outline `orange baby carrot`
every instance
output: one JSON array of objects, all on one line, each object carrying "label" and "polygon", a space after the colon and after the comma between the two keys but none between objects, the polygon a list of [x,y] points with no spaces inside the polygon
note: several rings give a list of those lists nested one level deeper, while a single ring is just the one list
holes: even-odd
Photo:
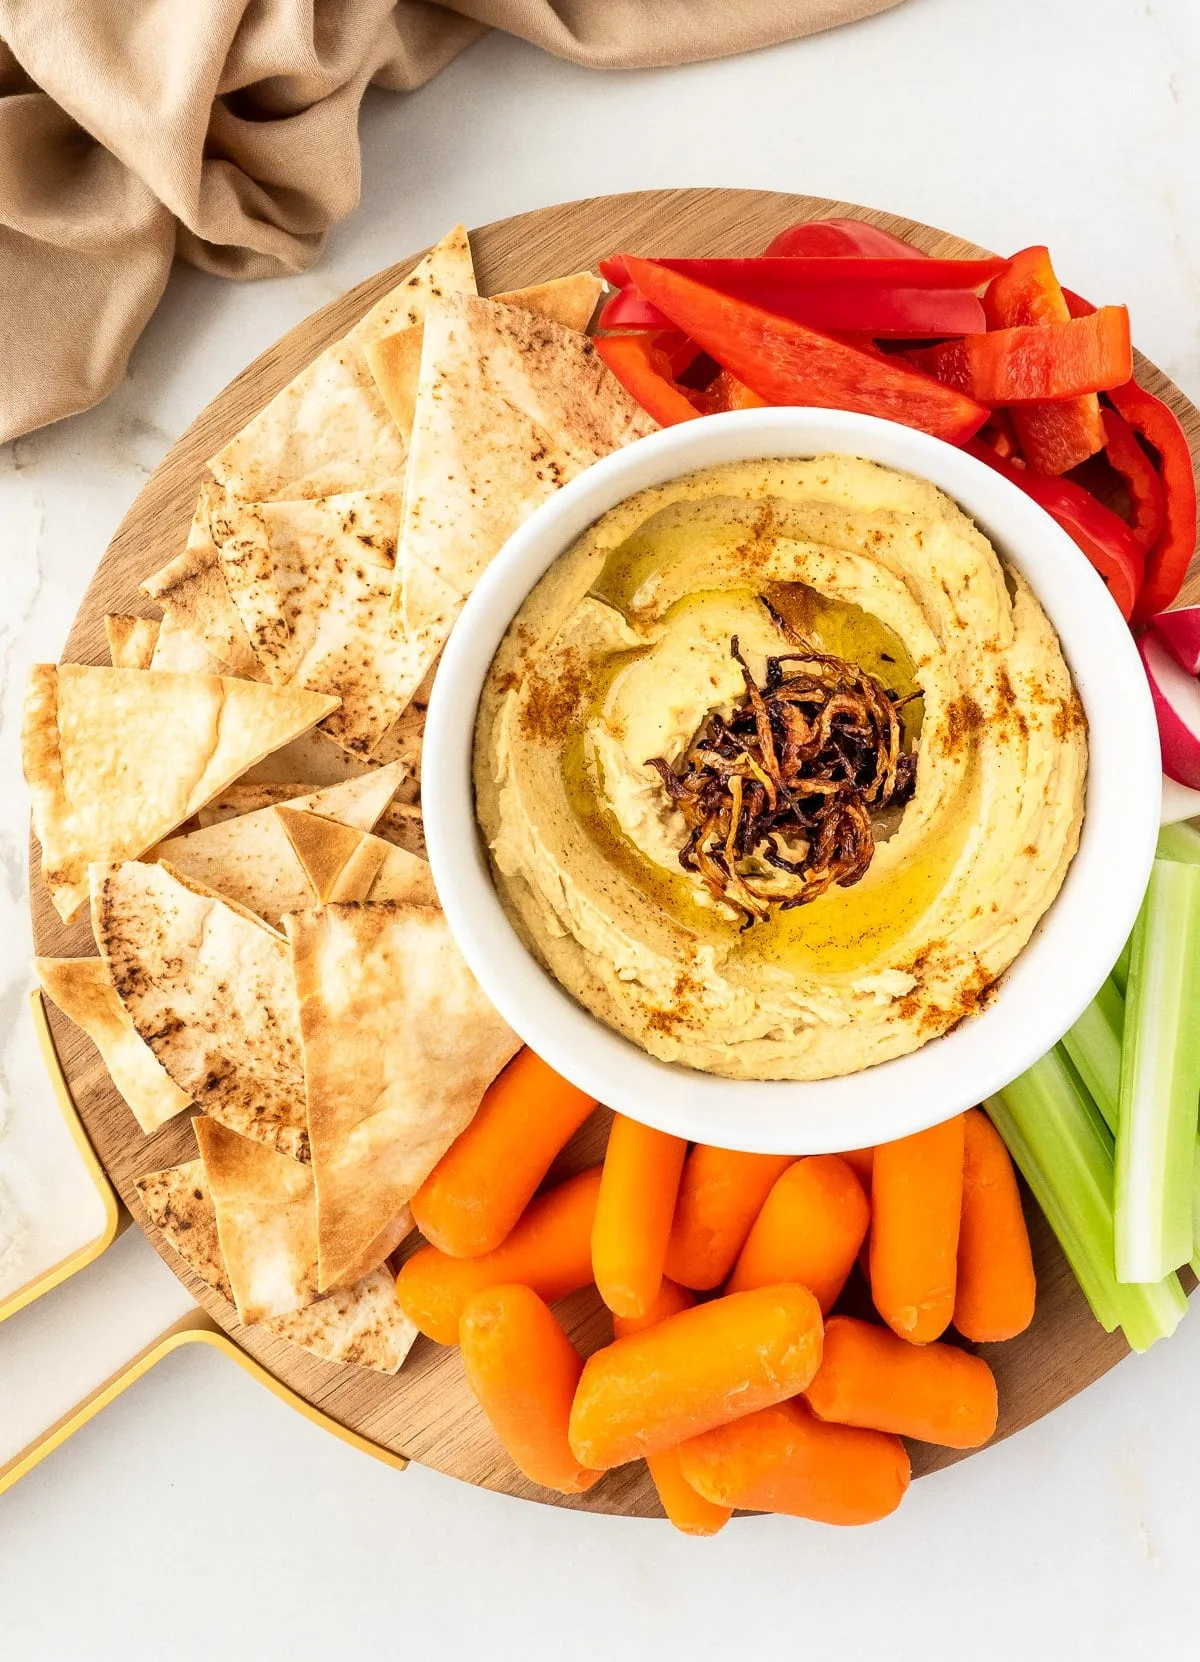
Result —
[{"label": "orange baby carrot", "polygon": [[557,1154],[595,1107],[595,1100],[558,1075],[528,1047],[518,1053],[488,1089],[474,1118],[412,1197],[413,1218],[429,1242],[451,1256],[477,1256],[498,1247],[518,1221]]},{"label": "orange baby carrot", "polygon": [[957,1252],[962,1204],[964,1137],[962,1114],[929,1129],[876,1147],[873,1164],[870,1263],[871,1292],[877,1311],[899,1336],[919,1345],[938,1338],[949,1324],[954,1309]]},{"label": "orange baby carrot", "polygon": [[602,1473],[584,1468],[573,1457],[566,1434],[572,1400],[584,1364],[545,1303],[527,1287],[510,1284],[488,1288],[470,1297],[461,1317],[460,1338],[465,1374],[470,1387],[515,1464],[532,1481],[562,1493],[578,1493],[592,1486]]},{"label": "orange baby carrot", "polygon": [[648,1329],[621,1339],[588,1358],[572,1410],[569,1435],[574,1455],[588,1468],[606,1468],[655,1453],[721,1423],[799,1393],[810,1382],[820,1361],[822,1324],[819,1308],[811,1293],[792,1283],[728,1295],[679,1313]]},{"label": "orange baby carrot", "polygon": [[954,1325],[964,1337],[979,1342],[1007,1340],[1029,1327],[1035,1308],[1036,1284],[1029,1239],[1012,1162],[999,1134],[983,1111],[974,1108],[966,1113],[963,1203],[958,1251]]},{"label": "orange baby carrot", "polygon": [[862,1187],[849,1165],[837,1155],[818,1155],[796,1161],[777,1179],[755,1220],[727,1284],[728,1293],[789,1280],[810,1288],[824,1314],[832,1308],[853,1266],[869,1225],[869,1208]]},{"label": "orange baby carrot", "polygon": [[678,1447],[683,1476],[703,1497],[718,1505],[787,1514],[836,1525],[858,1525],[884,1518],[898,1506],[910,1481],[910,1464],[903,1443],[894,1435],[821,1422],[801,1400],[787,1401],[692,1438]]},{"label": "orange baby carrot", "polygon": [[616,1314],[635,1317],[646,1313],[659,1288],[687,1141],[616,1114],[610,1131],[596,1211],[592,1243],[593,1278],[605,1304]]},{"label": "orange baby carrot", "polygon": [[873,1146],[843,1152],[840,1157],[851,1167],[869,1197],[870,1191],[874,1152]]},{"label": "orange baby carrot", "polygon": [[644,1331],[681,1312],[694,1306],[697,1300],[692,1292],[664,1276],[652,1303],[638,1316],[623,1316],[614,1311],[612,1321],[614,1337],[621,1338]]},{"label": "orange baby carrot", "polygon": [[994,1433],[997,1416],[997,1389],[991,1370],[982,1359],[952,1345],[934,1343],[918,1347],[899,1338],[887,1328],[839,1315],[826,1324],[822,1365],[805,1394],[811,1408],[824,1421],[879,1430],[953,1448],[974,1449],[987,1442]]},{"label": "orange baby carrot", "polygon": [[775,1180],[792,1162],[792,1157],[742,1153],[697,1143],[685,1163],[665,1263],[665,1274],[682,1284],[702,1291],[717,1287],[728,1277],[754,1220]]},{"label": "orange baby carrot", "polygon": [[467,1299],[479,1289],[510,1282],[524,1283],[550,1303],[591,1282],[591,1235],[602,1168],[594,1165],[534,1200],[516,1227],[497,1250],[473,1259],[454,1259],[429,1246],[421,1249],[403,1265],[397,1280],[397,1300],[421,1332],[443,1345],[457,1344],[460,1318]]}]

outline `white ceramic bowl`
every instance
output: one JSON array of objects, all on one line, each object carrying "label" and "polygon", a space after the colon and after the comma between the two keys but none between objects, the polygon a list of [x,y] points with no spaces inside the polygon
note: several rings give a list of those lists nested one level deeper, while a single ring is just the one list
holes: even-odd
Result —
[{"label": "white ceramic bowl", "polygon": [[[728,1148],[799,1154],[867,1146],[922,1129],[976,1103],[1014,1078],[1053,1045],[1092,999],[1128,937],[1148,878],[1160,817],[1161,764],[1150,695],[1130,633],[1086,557],[1041,508],[999,475],[960,450],[907,427],[847,412],[793,408],[734,412],[663,430],[599,462],[545,503],[508,541],[469,599],[446,648],[429,709],[423,763],[423,807],[430,860],[450,928],[481,986],[518,1034],[563,1075],[616,1110],[672,1133]],[[627,496],[704,467],[737,460],[809,456],[829,452],[860,456],[930,480],[956,500],[1030,582],[1058,632],[1090,725],[1090,761],[1081,844],[1059,895],[984,1011],[913,1053],[849,1076],[814,1082],[731,1081],[656,1060],[584,1010],[530,954],[515,934],[495,893],[474,812],[471,745],[478,701],[491,660],[515,612],[554,560],[597,518]]]}]

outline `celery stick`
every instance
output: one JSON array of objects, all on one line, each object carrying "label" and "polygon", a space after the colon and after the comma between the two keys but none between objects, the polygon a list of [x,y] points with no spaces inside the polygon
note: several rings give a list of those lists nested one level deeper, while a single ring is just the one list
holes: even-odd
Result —
[{"label": "celery stick", "polygon": [[1200,864],[1200,830],[1187,822],[1180,822],[1162,827],[1158,840],[1157,853],[1159,858],[1190,864]]},{"label": "celery stick", "polygon": [[1131,954],[1132,936],[1127,941],[1110,973],[1110,977],[1117,990],[1123,999],[1126,995]]},{"label": "celery stick", "polygon": [[1200,866],[1156,858],[1147,892],[1133,933],[1121,1067],[1115,1173],[1115,1237],[1117,1278],[1124,1282],[1156,1281],[1193,1256],[1192,1197],[1200,1083]]},{"label": "celery stick", "polygon": [[1118,1122],[1118,1105],[1124,1011],[1124,1000],[1111,977],[1101,988],[1094,1001],[1063,1037],[1061,1043],[1111,1133],[1115,1136]]},{"label": "celery stick", "polygon": [[1173,1332],[1188,1305],[1176,1275],[1169,1275],[1157,1284],[1122,1285],[1113,1274],[1113,1145],[1111,1135],[1063,1051],[1056,1048],[985,1105],[1056,1235],[1097,1320],[1109,1331],[1120,1325],[1131,1348],[1140,1351]]}]

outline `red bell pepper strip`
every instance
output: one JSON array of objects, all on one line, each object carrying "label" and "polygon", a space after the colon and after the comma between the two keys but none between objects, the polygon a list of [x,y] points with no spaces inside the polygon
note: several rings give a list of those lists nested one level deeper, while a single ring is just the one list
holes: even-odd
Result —
[{"label": "red bell pepper strip", "polygon": [[[949,259],[854,256],[840,257],[763,256],[746,258],[654,258],[650,263],[725,293],[757,303],[757,295],[765,291],[787,291],[811,285],[857,285],[944,290],[957,289],[978,290],[1003,270],[1007,262],[995,256],[979,259]],[[630,274],[634,269],[632,255],[616,256]],[[638,267],[648,262],[638,259]]]},{"label": "red bell pepper strip", "polygon": [[626,255],[627,267],[640,292],[732,374],[771,405],[808,405],[869,413],[922,429],[951,443],[962,443],[981,427],[988,413],[983,406],[917,372],[898,359],[876,358],[813,330],[716,291],[659,264]]},{"label": "red bell pepper strip", "polygon": [[827,257],[865,256],[913,259],[927,257],[924,253],[886,231],[866,222],[843,217],[832,217],[827,219],[800,222],[777,235],[764,251],[767,256],[802,257],[822,256]]},{"label": "red bell pepper strip", "polygon": [[910,361],[944,383],[984,403],[1005,406],[1024,402],[1054,400],[1110,389],[1129,379],[1132,373],[1132,350],[1127,307],[1111,306],[1098,309],[1092,317],[1057,323],[1005,328],[921,348],[909,354]]},{"label": "red bell pepper strip", "polygon": [[1161,482],[1153,462],[1140,444],[1133,429],[1115,409],[1105,408],[1102,413],[1108,462],[1124,483],[1130,504],[1129,526],[1143,554],[1149,554],[1160,538],[1164,524],[1164,495]]},{"label": "red bell pepper strip", "polygon": [[[1073,399],[1014,406],[1012,418],[1026,464],[1038,473],[1059,475],[1080,464],[1105,446],[1098,396],[1090,392]],[[1071,314],[1045,246],[1037,245],[1018,252],[984,292],[983,303],[989,329],[1069,322]]]},{"label": "red bell pepper strip", "polygon": [[595,341],[596,350],[607,366],[635,400],[664,427],[697,417],[702,413],[674,381],[667,356],[656,348],[651,338],[643,334],[599,336]]},{"label": "red bell pepper strip", "polygon": [[672,328],[669,320],[646,301],[631,283],[616,291],[605,303],[597,321],[599,331],[662,330]]},{"label": "red bell pepper strip", "polygon": [[[825,332],[909,340],[980,332],[986,323],[982,303],[970,289],[901,288],[882,284],[808,284],[791,287],[765,282],[760,287],[747,281],[736,295],[774,314]],[[629,282],[604,305],[597,327],[610,330],[670,327],[667,319]]]},{"label": "red bell pepper strip", "polygon": [[703,395],[705,407],[708,413],[716,413],[736,409],[759,408],[767,407],[767,401],[759,396],[727,370],[721,369]]},{"label": "red bell pepper strip", "polygon": [[984,442],[974,438],[965,447],[970,453],[1003,475],[1045,509],[1073,539],[1105,581],[1124,618],[1129,621],[1138,602],[1143,570],[1143,555],[1128,526],[1075,481],[1051,478],[1015,466],[1002,458]]},{"label": "red bell pepper strip", "polygon": [[988,445],[1001,459],[1013,462],[1019,461],[1021,454],[1020,447],[1009,411],[1001,410],[992,411],[988,421],[978,434],[979,440]]}]

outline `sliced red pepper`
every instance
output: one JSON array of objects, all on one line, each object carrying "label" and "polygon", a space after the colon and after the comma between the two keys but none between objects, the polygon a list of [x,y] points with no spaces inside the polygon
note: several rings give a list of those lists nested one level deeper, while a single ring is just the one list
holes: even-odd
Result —
[{"label": "sliced red pepper", "polygon": [[917,372],[898,359],[876,358],[813,330],[716,291],[659,264],[626,255],[626,267],[642,294],[736,377],[771,405],[809,405],[870,413],[924,430],[953,443],[960,443],[977,431],[988,415],[985,407]]},{"label": "sliced red pepper", "polygon": [[1132,374],[1132,351],[1127,307],[1113,306],[1098,309],[1093,316],[1059,323],[1011,327],[920,348],[910,354],[910,360],[942,382],[984,403],[1005,406],[1025,402],[1063,399],[1117,387]]},{"label": "sliced red pepper", "polygon": [[667,360],[672,378],[678,382],[702,354],[699,346],[680,331],[670,328],[654,334],[652,343],[656,351],[662,353]]},{"label": "sliced red pepper", "polygon": [[970,453],[1003,475],[1045,509],[1073,539],[1105,581],[1124,618],[1128,621],[1137,607],[1143,571],[1143,555],[1127,524],[1074,481],[1047,477],[1016,466],[1002,458],[984,442],[976,438],[964,446]]},{"label": "sliced red pepper", "polygon": [[767,401],[755,393],[728,370],[722,368],[704,393],[705,406],[709,413],[716,413],[730,410],[767,407]]},{"label": "sliced red pepper", "polygon": [[699,417],[701,412],[674,381],[666,354],[658,350],[649,336],[641,334],[599,336],[595,341],[596,350],[607,366],[636,401],[664,427]]},{"label": "sliced red pepper", "polygon": [[1020,461],[1021,453],[1014,426],[1009,412],[1002,409],[992,412],[988,421],[980,431],[978,438],[985,443],[1002,459],[1012,462]]},{"label": "sliced red pepper", "polygon": [[649,330],[671,329],[670,321],[665,316],[643,299],[634,285],[628,284],[615,292],[605,303],[597,321],[597,328],[602,331]]},{"label": "sliced red pepper", "polygon": [[[896,256],[880,257],[860,256],[834,257],[761,256],[745,258],[654,258],[650,263],[731,295],[752,300],[763,290],[788,291],[810,285],[849,285],[860,284],[941,290],[957,289],[978,290],[1003,270],[1007,262],[997,257],[974,259],[912,259]],[[630,274],[633,270],[633,256],[615,256]]]},{"label": "sliced red pepper", "polygon": [[1108,463],[1123,480],[1129,499],[1129,527],[1144,554],[1148,554],[1159,540],[1164,526],[1164,495],[1161,482],[1153,462],[1141,445],[1133,429],[1115,409],[1105,408],[1102,413]]},{"label": "sliced red pepper", "polygon": [[[1036,472],[1058,475],[1070,470],[1101,450],[1105,441],[1098,397],[1092,392],[1072,399],[1016,406],[1011,412],[1026,464]],[[985,291],[983,303],[989,329],[1069,322],[1071,314],[1044,244],[1019,251]]]},{"label": "sliced red pepper", "polygon": [[928,258],[923,252],[889,233],[864,221],[837,216],[820,220],[800,222],[777,235],[764,251],[766,256],[800,257],[835,257],[858,256],[912,258]]},{"label": "sliced red pepper", "polygon": [[[748,282],[738,296],[772,313],[825,332],[911,340],[979,332],[985,326],[982,301],[969,289],[913,289],[863,283],[806,285],[791,288],[765,283],[759,288]],[[600,316],[598,328],[605,330],[669,327],[668,321],[630,282],[607,302]]]}]

